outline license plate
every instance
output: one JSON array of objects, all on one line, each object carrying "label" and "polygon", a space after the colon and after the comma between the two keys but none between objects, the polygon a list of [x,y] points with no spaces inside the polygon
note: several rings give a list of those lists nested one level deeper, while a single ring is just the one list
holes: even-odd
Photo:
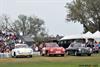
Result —
[{"label": "license plate", "polygon": [[83,53],[86,51],[82,50],[82,54]]},{"label": "license plate", "polygon": [[61,53],[61,51],[56,51],[56,53]]}]

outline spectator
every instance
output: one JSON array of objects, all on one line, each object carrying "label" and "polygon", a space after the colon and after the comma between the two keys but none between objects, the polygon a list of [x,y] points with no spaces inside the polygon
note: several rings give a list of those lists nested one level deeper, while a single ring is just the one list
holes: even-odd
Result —
[{"label": "spectator", "polygon": [[6,31],[2,31],[2,33],[0,30],[0,52],[9,52],[14,48],[14,44],[15,44],[17,38],[16,34],[10,31],[11,32],[7,32],[7,29]]},{"label": "spectator", "polygon": [[99,47],[100,50],[100,42],[97,42],[97,46]]},{"label": "spectator", "polygon": [[38,51],[39,50],[37,45],[35,48],[35,51]]}]

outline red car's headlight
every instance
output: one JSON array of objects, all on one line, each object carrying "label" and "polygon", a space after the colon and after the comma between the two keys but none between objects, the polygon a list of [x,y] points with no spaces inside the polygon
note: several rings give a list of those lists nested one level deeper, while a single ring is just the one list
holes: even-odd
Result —
[{"label": "red car's headlight", "polygon": [[65,51],[64,47],[63,49],[62,47],[62,51]]}]

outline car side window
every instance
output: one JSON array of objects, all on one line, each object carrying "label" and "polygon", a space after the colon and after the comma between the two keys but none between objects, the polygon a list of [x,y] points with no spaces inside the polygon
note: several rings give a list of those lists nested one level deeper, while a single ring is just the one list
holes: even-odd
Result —
[{"label": "car side window", "polygon": [[74,44],[70,44],[70,47],[74,47]]},{"label": "car side window", "polygon": [[66,41],[64,41],[64,44],[66,44]]},{"label": "car side window", "polygon": [[63,41],[59,42],[62,44],[63,44]]}]

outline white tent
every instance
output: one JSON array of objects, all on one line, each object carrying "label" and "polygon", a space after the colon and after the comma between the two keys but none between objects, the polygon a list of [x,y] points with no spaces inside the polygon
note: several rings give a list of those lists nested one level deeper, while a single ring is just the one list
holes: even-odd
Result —
[{"label": "white tent", "polygon": [[93,35],[92,34],[93,38],[100,38],[100,32],[98,31],[96,31]]},{"label": "white tent", "polygon": [[94,39],[98,42],[100,42],[100,32],[98,31],[97,31],[92,35]]},{"label": "white tent", "polygon": [[81,34],[77,34],[75,35],[68,35],[62,38],[61,40],[65,40],[72,39],[82,39],[82,35]]},{"label": "white tent", "polygon": [[83,38],[93,38],[92,34],[93,35],[89,30],[87,33],[83,34],[82,35]]},{"label": "white tent", "polygon": [[65,40],[72,39],[84,39],[82,38],[86,39],[93,38],[93,34],[92,33],[88,31],[87,33],[83,34],[70,35],[68,35],[62,38],[61,40]]}]

